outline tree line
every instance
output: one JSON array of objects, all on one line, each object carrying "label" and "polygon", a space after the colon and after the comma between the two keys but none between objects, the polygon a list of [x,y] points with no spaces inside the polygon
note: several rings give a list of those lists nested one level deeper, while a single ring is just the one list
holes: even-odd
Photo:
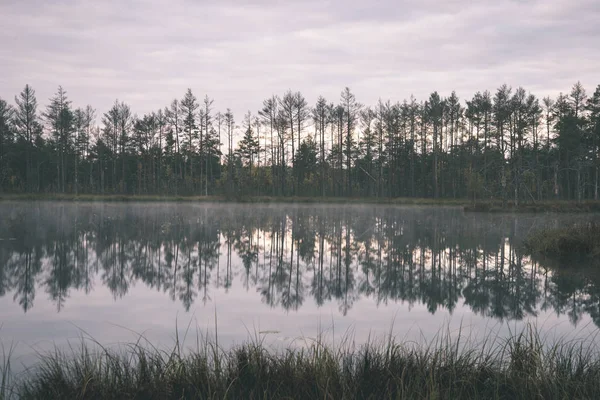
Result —
[{"label": "tree line", "polygon": [[247,112],[238,126],[231,110],[215,112],[212,99],[207,96],[199,100],[189,88],[181,99],[174,99],[168,106],[141,116],[135,115],[128,104],[117,100],[111,108],[100,116],[92,106],[75,107],[61,86],[43,111],[39,109],[34,89],[28,84],[11,104],[0,98],[0,191],[23,193],[164,194],[172,195],[426,197],[439,198],[500,199],[516,203],[552,199],[573,200],[598,199],[600,163],[600,84],[589,97],[579,81],[569,93],[540,99],[519,86],[516,90],[504,84],[494,92],[476,92],[472,99],[462,102],[453,91],[447,98],[434,91],[425,101],[412,97],[401,102],[381,101],[372,106],[361,105],[348,87],[343,90],[336,104],[320,96],[312,107],[300,92],[291,91],[265,99],[257,113]]}]

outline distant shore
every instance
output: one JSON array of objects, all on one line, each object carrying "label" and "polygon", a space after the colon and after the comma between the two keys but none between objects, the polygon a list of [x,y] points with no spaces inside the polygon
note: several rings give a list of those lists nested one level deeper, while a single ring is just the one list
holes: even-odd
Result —
[{"label": "distant shore", "polygon": [[463,207],[465,212],[520,212],[530,213],[549,212],[600,212],[600,201],[545,201],[522,203],[516,206],[512,201],[503,204],[501,200],[485,200],[474,203],[470,199],[435,198],[411,198],[403,197],[399,198],[357,197],[313,197],[291,196],[253,196],[231,197],[218,195],[210,196],[184,195],[142,195],[120,194],[71,194],[49,193],[47,194],[0,194],[0,201],[64,201],[87,202],[217,202],[240,203],[273,203],[296,204],[368,204],[401,205],[444,206]]},{"label": "distant shore", "polygon": [[404,198],[350,197],[314,197],[292,196],[243,196],[239,197],[216,195],[202,196],[194,195],[159,195],[97,194],[0,194],[0,201],[71,201],[140,202],[218,202],[241,203],[306,203],[315,204],[319,203],[332,204],[383,204],[416,205],[457,206],[464,206],[469,202],[463,199]]}]

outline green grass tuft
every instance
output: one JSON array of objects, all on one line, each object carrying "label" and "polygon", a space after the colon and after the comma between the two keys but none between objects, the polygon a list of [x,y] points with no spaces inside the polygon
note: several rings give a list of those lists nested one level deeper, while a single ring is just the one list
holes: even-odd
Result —
[{"label": "green grass tuft", "polygon": [[179,342],[169,351],[163,351],[139,341],[118,350],[110,350],[97,345],[89,346],[83,343],[80,348],[41,355],[38,365],[24,373],[14,384],[15,396],[24,399],[271,399],[279,398],[302,399],[391,399],[399,398],[422,399],[468,399],[477,398],[500,399],[552,399],[577,398],[588,399],[600,397],[600,358],[593,340],[587,342],[559,341],[555,344],[545,343],[534,328],[529,327],[505,340],[489,337],[481,343],[472,343],[460,334],[455,338],[447,331],[426,344],[396,342],[392,337],[383,341],[373,341],[357,347],[348,337],[337,347],[326,345],[320,337],[313,341],[305,340],[305,346],[272,352],[259,338],[225,351],[215,341],[199,340],[194,350],[183,353]]}]

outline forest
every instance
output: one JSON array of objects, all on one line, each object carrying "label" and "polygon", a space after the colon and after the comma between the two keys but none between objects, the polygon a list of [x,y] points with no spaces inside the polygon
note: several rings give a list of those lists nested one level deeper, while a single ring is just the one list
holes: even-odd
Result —
[{"label": "forest", "polygon": [[514,204],[544,200],[598,200],[600,161],[600,84],[590,96],[578,81],[568,93],[541,99],[523,89],[503,85],[494,92],[476,92],[471,99],[462,102],[453,91],[447,98],[434,91],[425,101],[412,97],[401,102],[382,101],[370,106],[362,105],[348,87],[343,90],[336,104],[320,96],[312,107],[300,92],[291,91],[265,99],[255,113],[248,111],[238,123],[231,110],[215,111],[211,97],[197,98],[190,88],[181,99],[174,99],[164,108],[140,116],[133,113],[130,105],[118,100],[103,114],[89,105],[76,108],[61,85],[45,107],[39,106],[34,89],[28,84],[14,99],[14,105],[0,97],[0,193],[35,193],[157,195],[199,195],[232,197],[259,196],[422,198],[491,199]]}]

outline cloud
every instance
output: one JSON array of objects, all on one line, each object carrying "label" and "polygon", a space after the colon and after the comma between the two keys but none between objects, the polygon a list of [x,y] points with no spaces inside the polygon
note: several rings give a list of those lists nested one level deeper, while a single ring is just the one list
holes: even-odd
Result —
[{"label": "cloud", "polygon": [[36,89],[40,103],[44,105],[60,83],[76,105],[92,104],[102,114],[119,98],[131,104],[133,110],[140,114],[164,107],[175,97],[180,98],[189,86],[200,99],[206,94],[215,99],[217,109],[231,108],[239,121],[247,110],[257,110],[265,98],[289,89],[302,91],[311,104],[319,94],[336,103],[343,87],[350,86],[362,103],[373,104],[380,98],[399,101],[413,94],[420,100],[435,90],[446,96],[454,89],[465,100],[479,90],[494,90],[503,83],[524,87],[541,97],[568,90],[579,79],[590,92],[599,83],[597,69],[600,64],[600,10],[596,0],[507,0],[473,2],[465,0],[437,1],[316,1],[289,2],[264,0],[242,1],[179,1],[139,0],[134,2],[65,0],[55,2],[5,0],[0,6],[0,34],[4,38],[0,53],[0,97],[12,99],[27,82]]}]

